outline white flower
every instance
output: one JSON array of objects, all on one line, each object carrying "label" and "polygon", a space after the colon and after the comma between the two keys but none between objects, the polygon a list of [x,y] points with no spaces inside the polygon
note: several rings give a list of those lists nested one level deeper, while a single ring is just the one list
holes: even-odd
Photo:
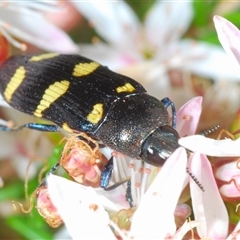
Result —
[{"label": "white flower", "polygon": [[[221,140],[216,140],[212,139],[202,136],[194,135],[196,136],[190,136],[183,138],[179,139],[179,144],[190,150],[195,152],[199,152],[210,156],[231,157],[235,157],[240,156],[240,149],[239,147],[240,139],[234,140],[228,138]],[[234,63],[238,68],[240,73],[240,50],[239,46],[240,42],[240,32],[232,23],[225,19],[219,16],[214,16],[214,21],[215,25],[218,35],[218,37],[222,45],[233,61],[230,64]]]},{"label": "white flower", "polygon": [[[147,238],[156,239],[182,239],[187,232],[197,227],[197,233],[201,238],[222,239],[226,238],[228,230],[228,214],[221,198],[213,176],[211,167],[207,158],[198,154],[192,157],[191,170],[194,175],[204,186],[204,193],[186,173],[187,157],[185,149],[179,148],[172,155],[165,164],[141,198],[139,203],[136,208],[125,210],[131,212],[131,215],[122,220],[116,219],[120,210],[124,211],[123,208],[113,201],[109,200],[107,194],[100,194],[90,187],[85,187],[59,177],[52,176],[48,178],[49,194],[54,204],[66,225],[67,230],[73,239],[92,238],[101,238],[105,237],[114,238],[109,226],[110,226],[124,239],[143,239]],[[177,230],[174,218],[174,212],[181,193],[189,180],[195,221],[186,222]],[[117,227],[110,219],[104,210],[116,212],[115,221],[131,221],[130,230],[126,231]],[[111,194],[119,196],[117,189]]]},{"label": "white flower", "polygon": [[23,40],[45,50],[66,53],[76,52],[78,48],[66,33],[49,22],[44,16],[44,11],[61,11],[61,8],[57,6],[57,1],[48,2],[28,1],[1,1],[0,6],[0,31],[14,46],[19,48],[25,50],[26,46],[15,39],[13,37]]},{"label": "white flower", "polygon": [[53,175],[48,176],[48,189],[52,200],[55,206],[57,206],[59,213],[64,220],[67,228],[73,239],[111,239],[115,239],[113,234],[109,226],[109,219],[107,213],[104,209],[100,201],[100,197],[96,193],[91,187],[85,187],[78,184]]},{"label": "white flower", "polygon": [[168,73],[168,69],[179,69],[185,71],[185,73],[192,73],[217,80],[221,79],[238,80],[237,71],[230,62],[228,57],[220,47],[213,45],[188,39],[182,40],[181,38],[190,25],[193,13],[191,0],[186,2],[156,1],[147,15],[143,24],[140,23],[135,14],[127,4],[123,1],[92,1],[88,2],[82,1],[71,1],[79,10],[91,23],[99,35],[107,41],[107,43],[102,43],[86,45],[81,45],[81,49],[80,53],[96,60],[112,68],[123,72],[126,67],[133,72],[128,74],[141,82],[151,94],[157,97],[166,95],[173,100],[174,96],[171,91],[167,92],[169,86]]},{"label": "white flower", "polygon": [[[78,189],[87,188],[62,179],[59,183],[54,185],[49,181],[49,194],[63,219],[71,236],[81,238],[85,237],[85,231],[81,232],[81,226],[84,230],[90,228],[88,221],[84,221],[85,216],[67,208],[78,209],[79,202],[84,202],[75,199],[88,197],[92,203],[110,212],[115,212],[115,218],[99,215],[91,225],[94,235],[98,230],[98,221],[105,224],[102,229],[108,234],[109,230],[106,226],[109,223],[123,239],[136,238],[173,239],[177,238],[182,239],[187,232],[196,227],[198,234],[201,238],[211,237],[217,239],[226,237],[228,228],[228,217],[227,212],[217,188],[208,159],[204,155],[194,154],[192,157],[191,164],[187,164],[187,154],[183,148],[179,148],[171,155],[162,168],[160,172],[154,167],[137,160],[130,160],[118,153],[115,158],[112,180],[118,181],[127,176],[131,176],[131,186],[132,204],[135,208],[130,208],[125,196],[127,187],[124,183],[112,191],[105,191],[101,189],[90,190],[95,192],[96,199],[87,194],[87,190],[82,195]],[[177,112],[179,121],[178,130],[181,134],[193,134],[196,130],[201,111],[201,98],[199,97],[188,102]],[[178,230],[175,223],[174,215],[178,202],[181,193],[190,180],[191,193],[195,218],[194,221],[184,223]],[[193,175],[198,179],[203,186],[205,191],[203,192],[192,178],[187,175],[186,170],[187,165]],[[116,226],[120,222],[130,222],[130,229],[124,230]],[[121,211],[125,211],[130,214],[123,219],[118,219],[118,215]],[[57,186],[59,191],[53,190]],[[76,226],[75,222],[82,223]],[[114,223],[109,219],[115,219]],[[196,110],[193,114],[191,109]],[[68,198],[73,200],[64,201]],[[58,203],[64,200],[63,204]]]},{"label": "white flower", "polygon": [[[162,170],[157,176],[142,199],[135,213],[133,214],[132,223],[131,232],[118,232],[126,237],[133,236],[137,238],[152,237],[160,239],[169,235],[173,236],[176,232],[176,228],[174,220],[174,211],[179,197],[183,187],[186,175],[186,168],[187,158],[184,150],[180,149],[171,157]],[[75,239],[79,239],[88,236],[88,238],[95,237],[101,238],[102,235],[110,234],[109,223],[114,229],[115,227],[106,214],[105,209],[117,212],[122,209],[114,202],[109,201],[104,195],[97,195],[94,189],[82,186],[59,177],[50,176],[48,179],[48,187],[50,196],[59,213],[63,219],[70,234]],[[177,156],[185,154],[185,157],[180,162]],[[189,225],[186,232],[197,224],[193,223]],[[97,206],[95,212],[88,206]]]}]

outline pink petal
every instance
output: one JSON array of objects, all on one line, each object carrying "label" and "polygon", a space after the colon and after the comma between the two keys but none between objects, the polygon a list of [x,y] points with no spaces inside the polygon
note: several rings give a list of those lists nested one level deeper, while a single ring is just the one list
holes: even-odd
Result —
[{"label": "pink petal", "polygon": [[197,228],[198,233],[201,238],[220,239],[225,239],[227,235],[228,231],[228,214],[224,204],[220,195],[213,175],[211,166],[208,159],[205,156],[195,152],[191,160],[191,168],[190,170],[204,188],[204,193],[190,177],[190,187],[195,220],[201,224]]},{"label": "pink petal", "polygon": [[240,198],[240,192],[239,187],[240,183],[239,185],[240,179],[238,178],[233,178],[234,181],[237,181],[235,182],[233,182],[233,181],[227,184],[225,184],[219,188],[219,190],[223,196],[225,200],[226,199],[232,199],[239,200]]},{"label": "pink petal", "polygon": [[131,234],[136,238],[146,239],[153,238],[163,239],[167,235],[173,235],[176,230],[174,219],[174,212],[180,195],[182,190],[186,175],[186,166],[187,160],[186,151],[182,148],[178,148],[169,158],[141,200],[139,206],[133,216],[131,230]]},{"label": "pink petal", "polygon": [[[240,178],[240,170],[238,164],[239,164],[239,160],[238,158],[236,159],[229,159],[229,161],[225,160],[226,161],[220,161],[220,164],[216,163],[214,167],[215,167],[215,174],[216,178],[223,181],[228,182],[234,177],[234,178],[239,176]],[[239,183],[240,185],[240,180]]]},{"label": "pink petal", "polygon": [[202,97],[195,97],[189,101],[178,110],[177,115],[177,130],[181,137],[195,134],[198,124],[202,109]]},{"label": "pink petal", "polygon": [[240,42],[240,32],[237,27],[227,20],[219,16],[214,16],[214,19],[215,27],[217,31],[219,40],[221,43],[226,52],[235,59],[238,63],[239,65],[240,61],[240,52],[239,48]]},{"label": "pink petal", "polygon": [[214,166],[214,174],[218,182],[219,179],[220,181],[221,187],[219,187],[219,191],[220,191],[224,199],[232,201],[240,199],[240,170],[238,165],[239,163],[239,158],[224,158],[219,161],[216,162]]}]

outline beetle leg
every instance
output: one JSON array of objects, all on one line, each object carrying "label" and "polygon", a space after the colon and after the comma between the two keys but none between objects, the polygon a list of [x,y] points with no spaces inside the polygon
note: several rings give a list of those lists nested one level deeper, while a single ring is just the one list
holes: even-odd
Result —
[{"label": "beetle leg", "polygon": [[176,128],[176,111],[174,103],[168,98],[166,97],[162,99],[161,102],[163,103],[165,108],[168,108],[171,104],[172,114],[172,127],[175,128]]},{"label": "beetle leg", "polygon": [[131,209],[133,206],[132,192],[131,189],[131,183],[130,179],[127,183],[127,188],[125,197],[128,202],[130,206]]},{"label": "beetle leg", "polygon": [[11,128],[3,125],[0,125],[0,131],[19,131],[23,129],[23,128],[27,128],[40,131],[51,132],[60,132],[61,130],[61,128],[56,125],[43,124],[37,123],[27,123],[29,124],[25,124],[15,128]]},{"label": "beetle leg", "polygon": [[104,167],[102,172],[101,177],[100,186],[105,190],[112,190],[108,188],[108,185],[112,174],[113,166],[113,156],[112,156]]},{"label": "beetle leg", "polygon": [[125,178],[118,182],[108,187],[110,179],[112,174],[113,166],[113,156],[112,156],[104,167],[102,173],[101,177],[101,181],[100,185],[105,191],[109,191],[114,189],[126,182],[127,182],[127,188],[125,196],[127,202],[128,200],[131,209],[133,207],[133,203],[131,191],[131,184],[130,177]]}]

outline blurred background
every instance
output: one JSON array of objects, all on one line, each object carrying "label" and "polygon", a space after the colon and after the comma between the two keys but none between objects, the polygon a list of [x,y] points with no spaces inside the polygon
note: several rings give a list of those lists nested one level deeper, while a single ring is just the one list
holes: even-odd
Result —
[{"label": "blurred background", "polygon": [[[133,78],[142,84],[150,94],[160,99],[167,96],[176,104],[177,110],[194,96],[203,96],[203,109],[198,131],[199,132],[218,124],[224,129],[231,131],[239,129],[240,78],[238,68],[225,53],[219,42],[213,22],[213,15],[219,15],[229,20],[239,28],[240,24],[240,2],[224,1],[189,1],[188,3],[179,1],[174,2],[166,1],[119,1],[115,2],[103,1],[94,2],[56,1],[43,2],[39,1],[16,2],[8,1],[0,1],[0,61],[11,55],[24,52],[29,53],[55,52],[80,54],[97,61],[113,70]],[[39,173],[45,167],[53,166],[59,159],[63,143],[59,143],[63,136],[56,133],[42,133],[25,129],[19,132],[9,133],[0,132],[0,239],[64,239],[63,230],[50,228],[34,208],[30,213],[23,213],[16,202],[22,203],[27,210],[29,206],[25,194],[31,195],[38,184]],[[1,106],[0,111],[0,118],[12,122],[17,126],[29,122],[44,122],[21,113],[9,107]],[[24,183],[28,180],[27,189]]]}]

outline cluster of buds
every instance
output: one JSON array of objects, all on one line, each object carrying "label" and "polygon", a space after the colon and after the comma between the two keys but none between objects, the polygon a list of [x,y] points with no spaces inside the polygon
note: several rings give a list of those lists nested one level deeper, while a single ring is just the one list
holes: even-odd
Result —
[{"label": "cluster of buds", "polygon": [[[61,166],[65,169],[68,174],[68,176],[75,180],[76,182],[86,186],[96,187],[100,187],[101,173],[103,169],[108,160],[99,150],[99,146],[98,143],[83,133],[78,134],[74,134],[68,138],[66,143],[62,151],[62,154],[59,162]],[[39,213],[51,227],[55,228],[62,224],[62,220],[57,210],[54,206],[49,196],[47,186],[44,185],[38,188],[36,192],[37,202],[37,208]]]},{"label": "cluster of buds", "polygon": [[83,133],[71,136],[68,140],[62,152],[62,155],[60,161],[60,165],[67,171],[68,175],[72,178],[77,182],[86,186],[99,187],[100,185],[101,172],[108,160],[99,150],[98,143]]},{"label": "cluster of buds", "polygon": [[38,188],[36,192],[37,202],[37,206],[36,206],[39,213],[51,227],[56,228],[60,226],[63,222],[56,208],[53,204],[49,196],[47,187],[45,186]]}]

